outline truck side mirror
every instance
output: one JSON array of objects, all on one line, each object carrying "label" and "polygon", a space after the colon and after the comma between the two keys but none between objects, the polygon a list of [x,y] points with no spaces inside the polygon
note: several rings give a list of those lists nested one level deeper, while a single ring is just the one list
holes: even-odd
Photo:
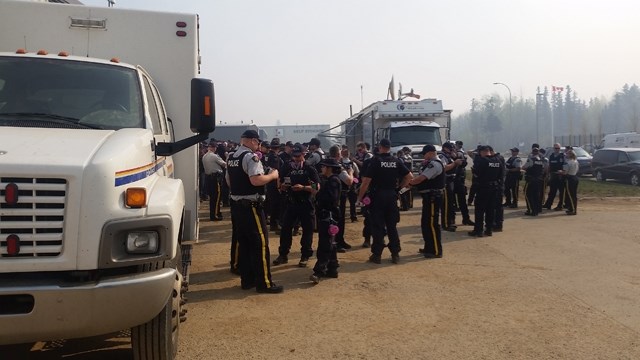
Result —
[{"label": "truck side mirror", "polygon": [[201,134],[204,133],[208,134],[214,131],[215,127],[215,112],[214,89],[212,81],[208,79],[194,78],[191,81],[191,104],[190,127],[192,132]]}]

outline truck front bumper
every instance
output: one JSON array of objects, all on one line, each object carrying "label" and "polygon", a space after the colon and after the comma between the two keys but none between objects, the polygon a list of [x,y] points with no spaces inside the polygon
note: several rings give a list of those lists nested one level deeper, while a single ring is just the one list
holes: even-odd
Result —
[{"label": "truck front bumper", "polygon": [[22,295],[33,298],[33,309],[27,313],[12,314],[5,310],[0,313],[0,345],[49,340],[85,337],[110,333],[145,323],[155,317],[166,304],[173,289],[174,282],[178,275],[176,269],[161,269],[156,271],[109,278],[93,283],[74,286],[62,286],[58,284],[43,285],[41,281],[33,284],[23,283],[0,287],[0,301]]}]

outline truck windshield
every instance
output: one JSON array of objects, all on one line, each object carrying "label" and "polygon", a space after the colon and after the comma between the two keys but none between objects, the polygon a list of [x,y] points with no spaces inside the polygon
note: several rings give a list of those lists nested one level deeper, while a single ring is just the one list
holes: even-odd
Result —
[{"label": "truck windshield", "polygon": [[0,126],[78,128],[116,129],[125,128],[141,128],[145,126],[140,91],[135,70],[124,67],[58,59],[42,59],[7,57],[0,57]]},{"label": "truck windshield", "polygon": [[422,126],[409,126],[405,127],[396,127],[390,129],[390,140],[393,146],[400,146],[420,144],[441,144],[439,128]]}]

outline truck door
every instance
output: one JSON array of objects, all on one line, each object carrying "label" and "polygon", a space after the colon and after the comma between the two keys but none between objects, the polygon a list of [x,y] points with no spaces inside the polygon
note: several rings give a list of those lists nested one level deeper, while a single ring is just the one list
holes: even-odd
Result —
[{"label": "truck door", "polygon": [[[162,142],[172,142],[172,137],[169,131],[166,114],[160,95],[156,87],[150,79],[144,74],[142,74],[146,96],[146,104],[154,134],[155,143]],[[173,161],[171,156],[166,157],[159,157],[156,159],[157,173],[162,176],[166,176],[173,177]]]}]

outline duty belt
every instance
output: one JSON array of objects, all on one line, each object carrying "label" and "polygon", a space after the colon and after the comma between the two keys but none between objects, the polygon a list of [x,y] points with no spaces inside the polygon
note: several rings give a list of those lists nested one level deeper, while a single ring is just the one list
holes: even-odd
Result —
[{"label": "duty belt", "polygon": [[419,193],[422,194],[438,195],[439,194],[441,195],[443,191],[443,189],[428,189],[426,190],[420,190]]},{"label": "duty belt", "polygon": [[245,199],[241,199],[236,201],[235,202],[239,205],[249,207],[256,207],[261,206],[265,203],[264,202],[263,200],[253,200]]}]

